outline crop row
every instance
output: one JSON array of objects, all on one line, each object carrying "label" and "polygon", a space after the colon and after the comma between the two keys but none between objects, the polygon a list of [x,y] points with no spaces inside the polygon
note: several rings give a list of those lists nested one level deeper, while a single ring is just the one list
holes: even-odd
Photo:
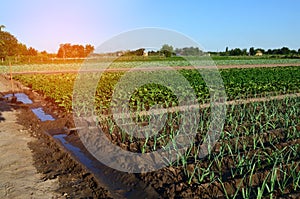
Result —
[{"label": "crop row", "polygon": [[[260,68],[238,69],[230,69],[220,70],[220,74],[223,79],[226,94],[228,100],[244,99],[248,98],[300,92],[300,67],[275,67],[273,68]],[[66,108],[67,112],[72,110],[72,99],[74,84],[76,78],[76,74],[69,74],[47,75],[40,74],[38,75],[18,75],[14,77],[33,89],[43,93],[61,106]],[[130,98],[130,105],[132,109],[137,109],[137,106],[144,110],[148,110],[153,105],[158,103],[165,107],[173,106],[178,104],[178,98],[165,86],[153,83],[144,85],[136,89],[134,93],[130,96],[126,93],[118,92],[119,96],[115,96],[120,99],[126,99]],[[99,80],[95,98],[96,103],[101,111],[105,113],[111,104],[113,92],[124,72],[108,72],[102,74]],[[199,103],[209,102],[210,96],[210,87],[209,89],[198,70],[179,70],[180,74],[188,81],[195,93]],[[183,98],[190,95],[181,85],[178,85],[176,92],[180,94]],[[140,76],[141,73],[148,75],[160,73],[156,71],[150,72],[133,72]],[[168,73],[162,73],[162,78],[169,78]],[[94,83],[87,78],[86,84],[94,84]],[[138,82],[129,82],[129,84],[138,84]],[[95,77],[90,78],[95,80]]]},{"label": "crop row", "polygon": [[[210,197],[245,198],[260,197],[265,196],[272,197],[292,192],[296,193],[300,191],[300,119],[300,98],[287,98],[280,100],[272,100],[268,102],[261,102],[238,105],[232,105],[228,106],[224,128],[217,143],[210,154],[204,158],[199,158],[200,149],[210,124],[209,119],[209,108],[201,112],[208,117],[203,116],[198,127],[198,132],[195,142],[191,143],[191,147],[183,154],[180,154],[176,160],[169,160],[170,165],[169,169],[173,170],[174,176],[165,171],[157,173],[157,177],[151,178],[155,182],[159,178],[166,175],[170,182],[177,182],[196,194],[187,197],[195,197],[199,191],[202,194],[207,193]],[[175,125],[171,123],[160,133],[161,137],[145,140],[149,144],[142,143],[138,146],[142,147],[139,152],[148,151],[153,151],[172,139],[177,129]],[[123,143],[128,144],[132,143],[129,137],[124,139]],[[141,179],[148,179],[151,175],[144,174]],[[117,140],[116,143],[123,140]],[[166,195],[169,189],[166,189]],[[129,146],[126,150],[130,150]],[[176,194],[180,194],[179,190]]]},{"label": "crop row", "polygon": [[[89,63],[71,63],[59,64],[55,63],[39,64],[32,64],[12,65],[12,72],[38,71],[56,71],[73,70],[77,70],[87,68],[91,69],[92,68],[98,68],[105,67],[108,61],[89,61]],[[209,65],[214,64],[218,66],[229,65],[262,65],[267,64],[265,65],[272,64],[300,64],[300,59],[241,59],[215,60],[213,61],[209,58],[197,58],[198,62],[193,62],[194,65],[198,65],[209,64]],[[167,60],[148,61],[148,64],[154,67],[157,66],[187,66],[192,65],[187,60],[183,59],[173,59],[165,61]],[[137,67],[144,64],[146,61],[114,61],[110,66],[110,68],[128,68]],[[10,70],[9,66],[1,65],[0,70],[1,73],[8,73]],[[192,58],[188,58],[188,60],[192,60]]]}]

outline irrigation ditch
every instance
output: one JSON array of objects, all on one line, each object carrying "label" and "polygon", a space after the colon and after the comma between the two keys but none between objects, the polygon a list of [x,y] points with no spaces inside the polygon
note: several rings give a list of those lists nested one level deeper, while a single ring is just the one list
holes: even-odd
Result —
[{"label": "irrigation ditch", "polygon": [[[30,147],[33,152],[34,159],[37,170],[44,175],[44,180],[48,179],[59,178],[60,187],[57,191],[63,193],[67,193],[67,198],[159,198],[159,194],[150,186],[146,185],[133,174],[116,171],[102,164],[97,160],[87,151],[73,131],[67,131],[74,127],[71,115],[65,113],[54,105],[53,103],[48,101],[37,93],[24,86],[18,82],[14,81],[15,88],[14,92],[5,93],[1,93],[1,98],[6,101],[12,106],[20,111],[18,122],[30,129],[32,136],[38,138],[37,141],[30,143]],[[6,75],[5,79],[8,83],[9,78]]]}]

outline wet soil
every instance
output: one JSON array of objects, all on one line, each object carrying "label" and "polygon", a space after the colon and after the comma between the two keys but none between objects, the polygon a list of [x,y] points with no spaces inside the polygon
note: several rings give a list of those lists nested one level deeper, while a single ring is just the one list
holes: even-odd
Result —
[{"label": "wet soil", "polygon": [[[45,124],[39,125],[40,121],[34,116],[30,109],[28,110],[24,109],[21,114],[19,118],[19,122],[31,129],[32,135],[37,138],[37,140],[28,144],[33,153],[33,157],[35,162],[35,166],[39,172],[43,174],[43,179],[53,179],[58,178],[60,186],[57,191],[63,193],[69,197],[67,198],[109,198],[110,196],[109,192],[99,185],[96,178],[85,168],[81,165],[66,151],[50,136],[45,133],[48,128],[61,127],[66,126],[65,119],[59,119],[57,123],[55,122],[46,122]],[[28,117],[32,118],[32,120],[28,120]]]},{"label": "wet soil", "polygon": [[[72,124],[72,117],[64,113],[64,111],[55,107],[52,103],[48,101],[37,93],[31,91],[17,82],[14,82],[14,91],[20,93],[24,93],[34,102],[26,104],[18,101],[10,96],[7,99],[2,97],[13,92],[4,92],[0,93],[1,100],[13,110],[18,110],[17,121],[23,128],[27,130],[34,139],[27,144],[32,152],[35,169],[41,174],[41,180],[46,182],[56,180],[58,184],[55,191],[62,198],[111,198],[110,194],[85,167],[77,162],[73,157],[50,136],[45,133],[48,129],[59,128],[69,128]],[[54,116],[55,121],[46,121],[42,122],[32,111],[32,108],[36,108],[39,107],[43,107],[46,113],[48,113]],[[0,81],[6,84],[8,83],[8,79],[1,77]]]}]

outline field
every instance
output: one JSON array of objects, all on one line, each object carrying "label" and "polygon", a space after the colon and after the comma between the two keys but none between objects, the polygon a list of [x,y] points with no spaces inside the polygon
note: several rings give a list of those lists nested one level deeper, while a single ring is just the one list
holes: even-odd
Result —
[{"label": "field", "polygon": [[[134,174],[146,184],[151,186],[164,198],[172,198],[177,197],[192,198],[263,198],[292,197],[296,198],[300,196],[300,109],[300,66],[278,67],[240,68],[220,69],[220,74],[223,80],[227,98],[226,115],[223,127],[218,141],[207,156],[200,157],[201,150],[200,146],[204,143],[211,124],[210,117],[213,113],[209,105],[210,99],[210,91],[198,70],[191,70],[183,69],[178,71],[189,83],[194,91],[199,105],[207,105],[199,108],[200,117],[198,122],[192,124],[197,127],[196,135],[189,148],[175,159],[165,160],[169,163],[168,167],[153,172]],[[97,115],[97,121],[111,142],[125,150],[138,153],[147,153],[161,149],[169,142],[173,142],[179,132],[182,119],[180,115],[182,111],[167,111],[164,117],[163,113],[157,113],[161,118],[165,118],[165,124],[156,136],[142,138],[136,138],[127,134],[124,130],[117,125],[112,116],[112,109],[114,105],[113,95],[115,87],[125,73],[124,71],[103,72],[98,83],[94,102],[96,105],[94,110],[88,110],[90,104],[82,103],[72,104],[73,91],[76,78],[76,73],[40,74],[15,74],[14,78],[33,90],[42,94],[66,112],[72,113],[72,106],[77,108],[73,114],[87,116],[92,112]],[[166,109],[179,106],[180,102],[169,88],[155,84],[147,84],[135,89],[134,93],[129,97],[127,93],[119,93],[118,99],[129,98],[129,109],[134,112],[147,111],[153,106],[157,104]],[[300,60],[286,59],[279,60],[253,59],[251,60],[216,60],[217,66],[228,65],[236,65],[299,64]],[[27,65],[13,66],[13,72],[36,71],[57,71],[76,70],[80,69],[80,64],[74,64],[54,65],[48,64],[46,65]],[[137,115],[129,121],[144,126],[150,125],[153,118],[146,115]],[[188,66],[184,61],[156,61],[150,64],[156,66],[162,65],[175,66]],[[168,74],[168,72],[155,71],[138,71],[130,72],[134,75]],[[114,68],[124,68],[141,63],[124,62],[116,62]],[[188,95],[184,88],[178,85],[178,92]],[[8,68],[2,65],[1,72],[8,73]],[[88,73],[93,80],[95,73]],[[127,122],[125,113],[122,119]],[[126,163],[125,167],[130,167],[130,163]],[[85,86],[90,86],[88,81]]]},{"label": "field", "polygon": [[[255,58],[251,57],[224,57],[211,57],[205,58],[201,61],[199,61],[199,65],[205,63],[212,58],[217,66],[244,65],[270,65],[274,64],[287,65],[300,65],[300,59],[293,59],[289,58],[281,59],[277,58],[259,57]],[[12,72],[22,72],[45,71],[73,71],[79,70],[81,66],[83,61],[82,60],[77,62],[71,61],[62,61],[58,62],[54,61],[27,64],[17,63],[12,63]],[[132,60],[128,61],[129,58],[118,59],[118,61],[115,61],[113,67],[116,68],[121,68],[132,67],[136,66],[145,62],[151,61],[152,65],[155,66],[165,65],[168,66],[186,66],[190,65],[187,61],[179,58],[136,58]],[[3,63],[5,64],[0,65],[0,73],[9,73],[10,69],[8,63]],[[103,63],[107,62],[112,60],[108,58],[101,60],[95,60],[96,65],[97,63],[97,68],[101,67],[98,62]],[[198,61],[199,59],[197,56],[196,58]]]}]

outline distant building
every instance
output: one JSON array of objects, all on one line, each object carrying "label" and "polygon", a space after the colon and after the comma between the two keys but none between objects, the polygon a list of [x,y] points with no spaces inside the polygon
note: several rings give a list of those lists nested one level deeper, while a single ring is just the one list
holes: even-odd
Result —
[{"label": "distant building", "polygon": [[255,55],[256,56],[262,56],[264,54],[259,50],[258,50]]},{"label": "distant building", "polygon": [[144,57],[148,57],[148,52],[144,51],[143,54]]}]

